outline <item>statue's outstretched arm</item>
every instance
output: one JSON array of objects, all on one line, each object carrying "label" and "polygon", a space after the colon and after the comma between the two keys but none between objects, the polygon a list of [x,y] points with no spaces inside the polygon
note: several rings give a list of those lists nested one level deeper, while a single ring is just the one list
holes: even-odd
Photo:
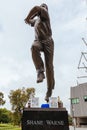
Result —
[{"label": "statue's outstretched arm", "polygon": [[29,24],[31,24],[36,20],[33,19],[34,17],[39,15],[40,11],[40,7],[38,6],[34,6],[36,7],[33,7],[30,11],[28,15],[25,19],[25,22]]}]

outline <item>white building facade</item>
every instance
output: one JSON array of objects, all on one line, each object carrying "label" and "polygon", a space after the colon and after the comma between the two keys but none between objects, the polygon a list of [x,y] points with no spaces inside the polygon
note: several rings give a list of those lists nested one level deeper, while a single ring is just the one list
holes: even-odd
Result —
[{"label": "white building facade", "polygon": [[75,125],[78,126],[83,125],[87,125],[87,83],[82,83],[84,84],[80,84],[77,86],[71,87],[70,92],[71,106],[71,111],[72,117],[73,117],[75,121]]}]

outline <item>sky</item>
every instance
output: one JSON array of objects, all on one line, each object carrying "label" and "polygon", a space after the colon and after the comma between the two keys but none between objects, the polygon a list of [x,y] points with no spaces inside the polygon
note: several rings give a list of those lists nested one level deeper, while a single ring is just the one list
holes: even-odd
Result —
[{"label": "sky", "polygon": [[46,78],[43,83],[37,84],[36,81],[36,77],[37,77],[35,68],[32,60],[30,48],[34,40],[34,29],[29,26],[25,24],[24,20],[28,14],[32,7],[45,3],[48,5],[49,13],[51,22],[52,32],[52,36],[54,40],[54,59],[55,89],[53,90],[52,97],[56,97],[60,96],[60,98],[63,102],[64,106],[68,111],[70,108],[70,87],[78,85],[77,84],[77,82],[80,83],[86,82],[86,79],[77,79],[78,76],[82,75],[86,75],[86,72],[81,71],[77,69],[79,61],[81,54],[81,52],[86,52],[87,50],[87,46],[83,43],[82,38],[83,37],[87,39],[87,1],[85,0],[52,0],[54,1],[46,0],[4,0],[0,0],[0,91],[4,93],[4,98],[6,101],[5,105],[2,107],[6,107],[7,109],[11,109],[11,107],[8,96],[11,90],[15,90],[19,88],[25,87],[26,88],[30,87],[34,87],[36,91],[35,97],[39,97],[40,103],[41,104],[45,103],[44,99],[46,92],[47,87],[46,80]]}]

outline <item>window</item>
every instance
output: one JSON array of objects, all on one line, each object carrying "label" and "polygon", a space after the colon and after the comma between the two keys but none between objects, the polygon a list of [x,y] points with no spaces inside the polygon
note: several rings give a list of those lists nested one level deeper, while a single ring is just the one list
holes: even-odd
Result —
[{"label": "window", "polygon": [[87,95],[84,96],[84,101],[87,102]]},{"label": "window", "polygon": [[72,98],[71,100],[71,104],[78,104],[79,102],[79,98]]}]

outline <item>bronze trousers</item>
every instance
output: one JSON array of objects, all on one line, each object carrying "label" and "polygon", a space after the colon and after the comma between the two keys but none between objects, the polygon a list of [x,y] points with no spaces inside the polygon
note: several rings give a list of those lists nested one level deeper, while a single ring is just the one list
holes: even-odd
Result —
[{"label": "bronze trousers", "polygon": [[[55,80],[54,79],[54,71],[53,62],[54,48],[54,42],[52,38],[49,38],[49,39],[41,41],[37,40],[35,40],[31,48],[32,53],[32,57],[35,67],[38,73],[39,72],[44,72],[46,69],[47,84],[47,92],[46,96],[49,97],[50,97],[52,93],[52,89],[54,89]],[[41,56],[41,52],[45,53],[44,54],[45,62],[45,67],[44,69],[44,64],[43,60]]]}]

